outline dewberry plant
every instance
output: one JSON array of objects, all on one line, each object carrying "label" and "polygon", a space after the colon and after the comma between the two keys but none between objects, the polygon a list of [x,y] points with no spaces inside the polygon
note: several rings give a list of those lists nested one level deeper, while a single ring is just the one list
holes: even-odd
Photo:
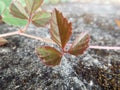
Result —
[{"label": "dewberry plant", "polygon": [[[9,0],[8,6],[10,3],[10,5],[8,8],[4,3],[6,0],[4,2],[0,1],[3,5],[1,9],[0,8],[0,13],[2,20],[3,21],[8,24],[16,26],[24,26],[24,28],[22,28],[17,31],[12,32],[3,34],[0,34],[0,46],[4,45],[5,44],[9,42],[3,37],[5,37],[15,35],[20,35],[35,39],[39,40],[43,42],[55,44],[59,47],[59,50],[54,47],[48,46],[41,46],[35,49],[37,54],[41,59],[44,64],[50,66],[55,66],[60,64],[62,58],[65,53],[68,53],[72,55],[77,56],[83,54],[85,50],[89,47],[89,48],[100,49],[113,49],[117,50],[120,49],[119,47],[112,47],[94,46],[90,46],[89,43],[90,37],[88,33],[87,32],[83,32],[72,42],[74,43],[68,43],[69,40],[72,34],[72,26],[71,22],[68,22],[67,18],[64,17],[63,14],[56,9],[53,10],[53,12],[48,12],[41,9],[40,7],[42,4],[44,0]],[[50,30],[49,30],[51,38],[43,38],[30,35],[26,33],[26,31],[31,23],[37,27],[43,27],[47,24],[50,24]],[[69,48],[67,49],[65,48],[69,46]]]}]

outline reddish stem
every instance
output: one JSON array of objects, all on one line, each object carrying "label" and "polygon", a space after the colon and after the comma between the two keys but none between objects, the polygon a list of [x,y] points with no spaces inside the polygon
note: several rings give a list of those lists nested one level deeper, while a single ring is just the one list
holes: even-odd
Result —
[{"label": "reddish stem", "polygon": [[31,20],[30,18],[29,18],[27,23],[25,27],[19,31],[24,32],[28,29],[28,28],[30,24]]},{"label": "reddish stem", "polygon": [[[6,34],[2,34],[1,33],[0,38],[3,37],[12,36],[17,34],[20,35],[24,36],[38,40],[44,42],[55,44],[55,42],[54,42],[50,39],[42,38],[34,36],[24,33],[17,31],[13,32],[7,33]],[[89,48],[94,49],[101,49],[114,50],[120,50],[120,47],[116,47],[108,46],[89,46]],[[70,46],[72,45],[70,44],[66,44]],[[63,52],[65,52],[64,50]]]},{"label": "reddish stem", "polygon": [[120,47],[116,47],[108,46],[89,46],[89,48],[94,49],[104,49],[107,50],[105,49],[110,50],[120,50]]},{"label": "reddish stem", "polygon": [[44,38],[38,37],[24,33],[19,33],[19,35],[20,35],[31,38],[44,42],[55,44],[56,43],[52,41],[54,40]]},{"label": "reddish stem", "polygon": [[[14,31],[16,32],[12,32],[3,34],[0,35],[0,38],[10,36],[16,35],[20,35],[31,38],[44,42],[55,44],[57,43],[53,42],[54,41],[50,39],[42,38],[38,37],[27,34],[20,31]],[[120,50],[120,47],[104,46],[92,46],[92,45],[88,47],[91,49],[101,49],[114,50]],[[66,44],[69,46],[71,46],[71,44]],[[62,52],[67,53],[65,51]]]},{"label": "reddish stem", "polygon": [[5,37],[11,36],[15,35],[19,33],[20,32],[17,31],[8,33],[2,34],[0,34],[0,38]]},{"label": "reddish stem", "polygon": [[[94,49],[101,49],[114,50],[120,50],[120,49],[119,45],[118,47],[110,46],[97,46],[91,45],[87,48]],[[68,44],[66,45],[70,47],[72,45],[73,44]]]}]

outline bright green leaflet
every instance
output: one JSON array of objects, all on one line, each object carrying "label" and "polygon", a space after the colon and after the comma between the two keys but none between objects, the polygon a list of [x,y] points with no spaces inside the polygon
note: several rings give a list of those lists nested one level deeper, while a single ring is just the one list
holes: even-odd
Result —
[{"label": "bright green leaflet", "polygon": [[0,16],[2,14],[5,9],[5,5],[1,0],[0,2]]},{"label": "bright green leaflet", "polygon": [[5,7],[9,7],[10,4],[12,0],[2,0],[2,2],[7,6]]},{"label": "bright green leaflet", "polygon": [[9,13],[9,9],[6,9],[6,10],[2,16],[4,18],[2,20],[6,23],[10,25],[19,26],[25,26],[27,24],[27,20],[23,20],[18,18],[16,18]]},{"label": "bright green leaflet", "polygon": [[0,3],[0,16],[2,14],[5,9],[9,7],[12,0],[1,0]]}]

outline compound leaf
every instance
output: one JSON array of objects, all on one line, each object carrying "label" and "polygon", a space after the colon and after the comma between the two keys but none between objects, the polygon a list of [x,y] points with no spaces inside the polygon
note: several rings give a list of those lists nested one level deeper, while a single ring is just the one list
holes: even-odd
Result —
[{"label": "compound leaf", "polygon": [[21,3],[17,1],[13,1],[10,6],[10,13],[15,17],[22,19],[27,19],[28,17],[28,16],[25,9],[24,8]]},{"label": "compound leaf", "polygon": [[46,65],[50,66],[54,66],[59,65],[62,57],[62,55],[59,51],[52,47],[46,46],[42,46],[44,47],[40,47],[36,49],[36,51],[38,55],[42,60],[42,62]]},{"label": "compound leaf", "polygon": [[62,47],[62,50],[64,48],[70,37],[72,33],[72,24],[68,22],[66,18],[63,18],[65,17],[61,14],[63,13],[61,13],[57,10],[55,9],[53,13],[52,14],[51,24],[51,28],[50,33],[51,31],[51,36],[52,40],[56,42],[58,45]]},{"label": "compound leaf", "polygon": [[43,2],[43,0],[25,0],[26,6],[26,8],[29,14],[33,13],[40,7]]},{"label": "compound leaf", "polygon": [[0,38],[0,46],[5,45],[7,43],[9,42],[5,39],[3,38]]},{"label": "compound leaf", "polygon": [[85,32],[86,33],[82,32],[79,36],[79,37],[76,38],[74,42],[71,46],[68,52],[73,55],[77,56],[84,53],[84,51],[88,48],[89,44],[88,46],[89,42],[89,35]]},{"label": "compound leaf", "polygon": [[49,12],[41,11],[38,12],[33,16],[32,21],[33,24],[38,27],[43,26],[44,26],[48,23],[49,23],[51,15]]}]

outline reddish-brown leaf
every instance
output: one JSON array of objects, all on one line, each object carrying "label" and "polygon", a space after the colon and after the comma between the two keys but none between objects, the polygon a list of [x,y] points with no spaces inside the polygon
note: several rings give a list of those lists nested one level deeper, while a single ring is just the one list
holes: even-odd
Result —
[{"label": "reddish-brown leaf", "polygon": [[84,53],[84,51],[88,48],[89,44],[89,35],[85,32],[84,34],[84,32],[80,34],[79,37],[76,38],[74,42],[71,46],[68,52],[73,55],[77,56]]},{"label": "reddish-brown leaf", "polygon": [[55,9],[52,14],[51,24],[51,28],[50,33],[51,31],[51,36],[52,40],[56,42],[58,45],[62,47],[62,50],[64,48],[70,37],[72,33],[72,27],[71,23],[69,23],[67,19],[63,17],[65,16],[61,15],[63,14],[61,13],[57,10]]},{"label": "reddish-brown leaf", "polygon": [[62,55],[59,51],[52,47],[48,46],[42,46],[44,47],[40,47],[36,49],[36,51],[38,55],[42,60],[42,62],[46,65],[50,66],[54,66],[59,65],[62,57]]},{"label": "reddish-brown leaf", "polygon": [[3,38],[0,38],[0,46],[5,45],[7,43],[9,42],[5,39]]}]

